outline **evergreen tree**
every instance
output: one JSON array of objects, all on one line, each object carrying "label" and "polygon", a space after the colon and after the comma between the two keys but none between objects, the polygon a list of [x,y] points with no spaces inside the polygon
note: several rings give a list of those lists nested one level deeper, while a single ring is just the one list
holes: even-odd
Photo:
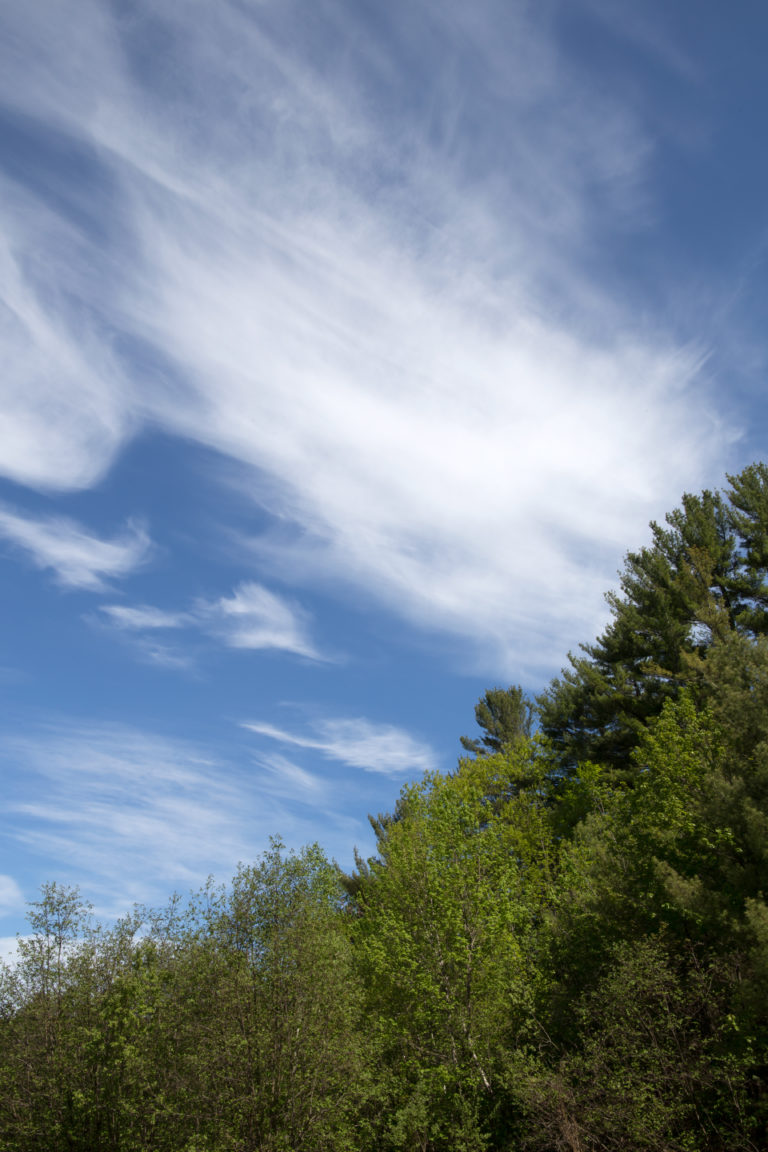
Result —
[{"label": "evergreen tree", "polygon": [[680,508],[666,516],[666,528],[652,522],[652,545],[627,555],[618,591],[607,595],[613,619],[594,644],[581,646],[583,651],[538,700],[541,727],[559,754],[562,770],[570,773],[582,759],[613,766],[621,775],[628,772],[629,754],[636,747],[648,720],[659,714],[666,700],[676,698],[682,685],[700,680],[701,665],[713,643],[733,633],[753,636],[768,631],[768,467],[754,463],[737,476],[729,477],[730,487],[725,495],[706,491],[699,496],[685,494]]},{"label": "evergreen tree", "polygon": [[649,723],[633,756],[634,788],[604,787],[611,774],[582,770],[560,789],[560,804],[567,805],[573,793],[593,791],[588,813],[561,848],[557,888],[548,919],[550,965],[557,978],[541,1012],[554,1052],[526,1088],[534,1128],[522,1143],[529,1148],[636,1149],[754,1149],[765,1147],[768,1136],[768,1011],[768,906],[764,898],[768,864],[768,641],[733,632],[711,645],[701,671],[700,705],[689,689],[665,704],[660,715]]},{"label": "evergreen tree", "polygon": [[530,737],[532,728],[533,706],[525,697],[522,686],[504,688],[496,687],[487,691],[475,706],[475,718],[484,735],[479,739],[461,736],[461,743],[464,750],[476,756],[481,756],[499,752],[507,745],[513,745]]}]

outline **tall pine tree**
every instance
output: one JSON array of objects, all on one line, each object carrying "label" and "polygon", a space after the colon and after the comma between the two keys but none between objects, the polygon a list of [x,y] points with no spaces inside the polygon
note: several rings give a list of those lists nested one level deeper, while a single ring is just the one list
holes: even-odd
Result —
[{"label": "tall pine tree", "polygon": [[760,462],[729,478],[729,488],[725,493],[705,491],[700,495],[685,494],[680,508],[666,516],[666,527],[651,523],[652,544],[627,555],[618,590],[607,595],[613,619],[595,643],[582,646],[583,655],[570,658],[572,663],[538,700],[541,728],[555,747],[565,771],[572,771],[580,761],[591,760],[623,770],[649,719],[659,714],[666,700],[676,698],[683,684],[702,684],[702,666],[713,643],[733,633],[755,636],[768,632],[768,467]]}]

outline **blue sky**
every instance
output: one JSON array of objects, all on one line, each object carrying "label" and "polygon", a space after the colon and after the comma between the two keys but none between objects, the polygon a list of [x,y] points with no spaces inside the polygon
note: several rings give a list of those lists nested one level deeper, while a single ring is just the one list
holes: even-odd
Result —
[{"label": "blue sky", "polygon": [[622,557],[686,491],[713,485],[764,453],[768,210],[764,61],[768,16],[762,4],[676,3],[351,0],[160,0],[9,0],[0,13],[0,491],[1,691],[0,936],[12,936],[42,881],[77,883],[103,917],[230,874],[278,833],[292,847],[316,839],[344,865],[374,847],[366,814],[391,808],[402,784],[430,768],[450,769],[485,688],[514,682],[539,692],[578,644],[599,632]]}]

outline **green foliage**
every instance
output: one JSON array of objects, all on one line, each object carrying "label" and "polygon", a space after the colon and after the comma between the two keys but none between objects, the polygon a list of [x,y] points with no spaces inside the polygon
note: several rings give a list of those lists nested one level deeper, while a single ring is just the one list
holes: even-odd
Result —
[{"label": "green foliage", "polygon": [[539,981],[535,963],[536,917],[550,879],[550,843],[546,813],[539,799],[533,749],[520,746],[501,755],[466,762],[454,777],[431,774],[403,791],[405,818],[386,827],[360,896],[356,933],[357,955],[384,1076],[388,1118],[380,1135],[380,1148],[479,1149],[486,1147],[491,1127],[507,1124],[509,1055],[528,1041],[534,992]]},{"label": "green foliage", "polygon": [[461,736],[461,744],[465,751],[478,757],[502,751],[505,746],[529,739],[532,731],[533,715],[533,705],[526,699],[522,688],[518,686],[504,689],[498,687],[488,690],[475,706],[475,719],[485,735],[478,740],[465,736]]},{"label": "green foliage", "polygon": [[746,1122],[741,1068],[722,1037],[733,1032],[734,1022],[725,1012],[722,980],[719,985],[712,971],[699,967],[694,953],[671,953],[658,936],[616,944],[592,989],[577,1002],[578,1041],[566,1047],[556,1063],[542,1070],[527,1083],[529,1124],[521,1147],[528,1149],[570,1149],[591,1152],[698,1152],[704,1149],[756,1150]]},{"label": "green foliage", "polygon": [[[712,649],[707,674],[721,685],[710,707],[697,707],[690,692],[667,704],[646,731],[634,757],[635,787],[601,794],[561,851],[557,900],[550,926],[551,967],[559,975],[547,1006],[547,1028],[561,1052],[531,1083],[529,1100],[540,1132],[549,1132],[550,1147],[679,1149],[759,1148],[764,1137],[764,1067],[768,1059],[765,1000],[767,917],[763,896],[766,872],[768,797],[762,765],[765,710],[758,700],[764,681],[764,642],[730,637]],[[733,722],[740,700],[751,719],[752,741]],[[600,789],[600,774],[591,769],[582,788]]]},{"label": "green foliage", "polygon": [[0,1024],[0,1147],[6,1152],[70,1149],[170,1152],[232,1152],[355,1148],[351,1117],[358,1112],[365,1080],[347,919],[341,911],[338,873],[316,846],[286,857],[276,842],[257,865],[240,869],[229,891],[208,889],[183,911],[175,900],[165,915],[128,917],[109,932],[88,928],[75,893],[50,886],[32,912],[33,938],[19,942],[19,963],[3,970]]},{"label": "green foliage", "polygon": [[613,619],[596,643],[582,646],[583,651],[539,699],[541,726],[559,752],[564,767],[573,772],[580,761],[589,759],[613,767],[619,779],[628,777],[628,760],[649,720],[660,713],[665,701],[676,698],[681,685],[694,682],[711,645],[733,633],[750,636],[764,632],[768,623],[768,467],[756,463],[731,480],[726,495],[706,491],[699,496],[685,494],[681,507],[667,516],[665,528],[652,523],[652,545],[627,555],[618,593],[607,594]]},{"label": "green foliage", "polygon": [[[211,894],[205,914],[207,933],[205,948],[214,957],[221,1011],[213,1013],[216,1029],[207,1031],[204,1051],[198,1051],[198,1093],[210,1101],[210,1113],[225,1109],[229,1130],[239,1133],[244,1147],[264,1149],[341,1149],[354,1146],[349,1120],[359,1104],[363,1078],[361,1047],[356,1034],[357,1001],[352,975],[348,923],[342,912],[338,873],[315,844],[298,855],[284,856],[277,843],[255,867],[240,867],[229,892]],[[222,1101],[222,1083],[236,1086],[232,1096]]]}]

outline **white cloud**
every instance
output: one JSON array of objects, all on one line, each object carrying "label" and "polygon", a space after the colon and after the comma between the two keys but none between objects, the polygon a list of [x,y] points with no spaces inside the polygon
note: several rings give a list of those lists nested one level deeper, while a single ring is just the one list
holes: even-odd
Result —
[{"label": "white cloud", "polygon": [[[416,622],[476,640],[497,667],[541,669],[596,629],[604,611],[601,594],[621,555],[682,492],[719,473],[729,440],[701,376],[702,350],[677,343],[660,322],[636,325],[631,296],[622,302],[600,277],[598,253],[615,227],[651,226],[650,141],[633,110],[592,90],[558,51],[545,6],[483,4],[393,5],[387,52],[348,3],[328,3],[305,36],[302,6],[195,5],[182,16],[138,4],[130,24],[114,23],[102,4],[59,1],[9,13],[0,93],[11,106],[61,129],[109,177],[110,245],[88,240],[57,214],[12,197],[0,211],[9,246],[3,267],[15,358],[9,371],[14,437],[0,443],[0,467],[25,483],[65,487],[94,482],[142,418],[243,464],[253,496],[278,517],[283,531],[260,542],[260,554],[284,580],[344,582]],[[242,592],[216,609],[225,642],[311,650],[300,627],[258,593]],[[119,369],[101,332],[114,329],[171,362],[174,372],[161,376]],[[166,27],[162,74],[144,57],[139,81],[134,56],[155,19]],[[61,422],[47,417],[57,369],[77,389],[60,402]],[[106,191],[88,195],[80,184],[78,210],[102,217]],[[42,246],[37,224],[44,226],[45,268],[30,259]],[[74,28],[88,33],[70,52]]]},{"label": "white cloud", "polygon": [[128,639],[133,649],[145,663],[178,671],[193,672],[195,668],[195,661],[192,654],[183,650],[179,643],[174,646],[158,642],[157,633],[179,631],[195,624],[197,619],[191,613],[173,612],[147,605],[131,606],[130,605],[100,605],[99,611],[103,615],[86,617],[91,624],[103,625],[105,621]]},{"label": "white cloud", "polygon": [[184,626],[191,618],[188,613],[170,612],[150,606],[103,605],[100,609],[116,627],[127,630],[148,631],[178,628]]},{"label": "white cloud", "polygon": [[195,671],[195,662],[193,657],[185,652],[172,649],[170,647],[151,643],[142,640],[139,646],[142,659],[146,662],[157,666],[178,671],[184,671],[191,672]]},{"label": "white cloud", "polygon": [[316,735],[304,735],[290,732],[267,723],[259,722],[244,723],[243,727],[250,731],[288,745],[319,751],[326,758],[353,768],[390,775],[409,773],[415,776],[436,768],[436,758],[432,749],[399,727],[383,724],[375,724],[363,718],[317,720],[314,726]]},{"label": "white cloud", "polygon": [[314,659],[320,658],[307,635],[307,618],[302,609],[289,603],[254,581],[240,584],[231,597],[224,597],[214,602],[200,604],[198,611],[204,627],[221,638],[229,647],[247,649],[277,649]]},{"label": "white cloud", "polygon": [[24,898],[18,884],[12,876],[0,874],[0,915],[4,915],[11,911],[15,911],[24,906]]},{"label": "white cloud", "polygon": [[310,804],[315,805],[326,797],[327,789],[326,783],[317,776],[281,755],[260,756],[257,763],[269,773],[269,790],[281,795]]},{"label": "white cloud", "polygon": [[150,548],[150,537],[141,525],[130,522],[121,536],[106,541],[91,534],[74,521],[61,517],[38,518],[20,515],[0,506],[0,537],[4,537],[30,556],[37,567],[54,571],[59,581],[67,587],[96,591],[104,590],[109,579],[125,576],[146,561]]},{"label": "white cloud", "polygon": [[[231,596],[210,600],[201,599],[187,612],[172,612],[146,605],[138,606],[105,605],[100,609],[118,629],[138,633],[153,633],[157,631],[194,627],[234,649],[279,650],[314,660],[323,660],[308,636],[309,616],[299,605],[291,603],[252,580],[236,586]],[[175,655],[152,643],[144,644],[144,649],[155,662],[176,663]]]},{"label": "white cloud", "polygon": [[175,888],[183,892],[201,885],[210,873],[227,880],[240,861],[250,861],[266,847],[270,836],[280,833],[293,848],[315,839],[318,804],[325,824],[325,847],[346,860],[362,826],[325,803],[324,790],[308,773],[296,767],[288,787],[288,765],[274,762],[268,771],[257,772],[250,761],[244,764],[214,756],[189,741],[162,737],[124,725],[83,725],[67,724],[20,738],[4,733],[0,746],[7,781],[13,780],[0,822],[8,821],[3,834],[57,869],[52,879],[78,884],[101,916],[123,912],[134,902],[164,902]]},{"label": "white cloud", "polygon": [[47,856],[73,864],[84,873],[103,871],[106,883],[115,882],[130,860],[126,889],[131,890],[131,867],[142,882],[154,866],[172,883],[183,881],[195,873],[195,853],[202,858],[229,856],[237,837],[233,828],[228,828],[228,817],[236,802],[235,785],[225,780],[219,765],[185,742],[165,740],[125,727],[103,725],[80,729],[73,727],[52,730],[50,736],[8,743],[35,772],[45,777],[47,786],[37,797],[29,790],[27,798],[14,804],[17,836],[28,844],[44,846]]},{"label": "white cloud", "polygon": [[[134,427],[127,390],[112,350],[78,308],[65,295],[74,267],[90,257],[70,227],[49,211],[23,197],[11,183],[0,178],[0,222],[4,225],[0,239],[0,342],[3,348],[2,383],[0,387],[0,472],[16,482],[43,489],[87,487],[102,478],[122,443],[130,436]],[[55,303],[46,297],[45,284],[57,285],[59,293]]]},{"label": "white cloud", "polygon": [[18,944],[19,940],[17,936],[0,936],[0,962],[12,969],[16,963],[18,958]]}]

